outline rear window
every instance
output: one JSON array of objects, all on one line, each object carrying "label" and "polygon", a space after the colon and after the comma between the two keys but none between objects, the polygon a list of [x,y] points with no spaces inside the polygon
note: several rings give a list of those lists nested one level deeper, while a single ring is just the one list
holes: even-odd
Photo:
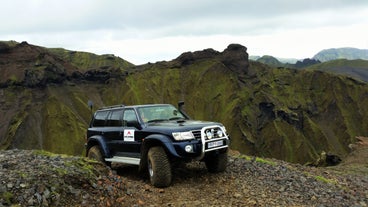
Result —
[{"label": "rear window", "polygon": [[98,127],[105,126],[106,119],[109,112],[110,111],[98,111],[100,112],[96,112],[92,125],[94,127]]},{"label": "rear window", "polygon": [[110,126],[123,126],[122,118],[123,112],[123,110],[113,110],[110,115],[108,119],[107,125]]}]

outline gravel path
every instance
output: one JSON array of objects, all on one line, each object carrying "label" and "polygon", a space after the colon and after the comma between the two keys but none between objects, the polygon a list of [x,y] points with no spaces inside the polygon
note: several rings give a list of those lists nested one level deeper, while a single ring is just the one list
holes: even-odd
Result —
[{"label": "gravel path", "polygon": [[174,178],[172,186],[163,189],[152,187],[147,179],[137,175],[137,167],[131,166],[113,166],[113,172],[101,164],[79,157],[54,155],[38,151],[8,150],[10,151],[0,151],[0,206],[18,205],[23,206],[368,206],[368,173],[351,174],[346,168],[315,168],[269,159],[251,159],[242,155],[230,155],[227,169],[224,173],[214,174],[208,173],[203,163],[197,162],[184,165],[174,170]]}]

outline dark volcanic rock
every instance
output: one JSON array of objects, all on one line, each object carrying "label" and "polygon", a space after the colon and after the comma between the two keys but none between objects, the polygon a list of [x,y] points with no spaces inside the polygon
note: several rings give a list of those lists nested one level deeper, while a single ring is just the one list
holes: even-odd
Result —
[{"label": "dark volcanic rock", "polygon": [[88,71],[84,74],[84,78],[89,81],[95,81],[103,83],[103,82],[107,81],[110,77],[111,73],[105,70],[99,70],[95,69],[97,70],[92,70]]},{"label": "dark volcanic rock", "polygon": [[220,54],[219,52],[212,49],[204,49],[206,50],[191,52],[186,52],[180,55],[176,60],[180,62],[182,66],[188,65],[194,62],[194,61],[202,59],[213,58]]},{"label": "dark volcanic rock", "polygon": [[5,53],[9,51],[10,50],[10,46],[7,44],[3,42],[0,42],[0,53]]},{"label": "dark volcanic rock", "polygon": [[247,48],[239,44],[231,44],[223,51],[222,55],[221,60],[227,67],[233,71],[237,72],[239,74],[244,75],[249,73],[248,69],[249,67],[248,57]]},{"label": "dark volcanic rock", "polygon": [[196,162],[181,165],[172,171],[176,175],[171,186],[165,189],[152,187],[148,180],[139,176],[137,167],[113,165],[114,172],[100,163],[78,157],[65,156],[39,151],[9,150],[11,151],[0,151],[0,206],[367,206],[368,202],[368,179],[366,174],[358,175],[350,175],[343,169],[339,172],[334,172],[333,168],[318,168],[296,165],[276,160],[253,158],[231,151],[226,171],[222,173],[208,173],[204,163]]},{"label": "dark volcanic rock", "polygon": [[19,85],[27,87],[44,87],[48,84],[60,84],[66,81],[79,81],[83,80],[104,83],[112,77],[123,77],[127,75],[118,68],[111,65],[115,61],[111,61],[116,57],[110,55],[106,55],[105,59],[110,61],[111,63],[105,63],[96,67],[86,68],[82,68],[75,65],[69,59],[52,52],[46,48],[36,46],[26,43],[28,42],[16,43],[15,42],[13,47],[4,42],[0,42],[0,87],[4,88],[13,85]]}]

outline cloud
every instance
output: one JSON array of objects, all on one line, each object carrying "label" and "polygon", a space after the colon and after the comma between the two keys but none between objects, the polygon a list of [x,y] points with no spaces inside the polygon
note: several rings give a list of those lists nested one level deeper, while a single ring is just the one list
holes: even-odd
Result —
[{"label": "cloud", "polygon": [[0,40],[6,40],[27,41],[32,44],[36,44],[48,47],[62,47],[73,50],[81,50],[93,52],[98,54],[107,53],[112,53],[136,64],[172,59],[184,52],[212,48],[222,51],[229,43],[240,43],[247,47],[250,54],[261,55],[265,54],[284,57],[309,57],[325,47],[349,46],[363,48],[368,48],[366,27],[368,23],[368,0],[300,0],[296,1],[286,0],[259,0],[255,1],[245,0],[187,0],[183,1],[161,0],[140,0],[132,1],[100,0],[4,0],[1,7],[0,18],[4,20],[0,28]]}]

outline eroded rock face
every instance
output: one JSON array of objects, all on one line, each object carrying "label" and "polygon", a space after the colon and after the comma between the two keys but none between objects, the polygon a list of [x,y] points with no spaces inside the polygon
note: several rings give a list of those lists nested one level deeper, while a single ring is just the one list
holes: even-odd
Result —
[{"label": "eroded rock face", "polygon": [[7,44],[3,42],[0,42],[0,53],[5,53],[9,51],[10,50],[10,46]]},{"label": "eroded rock face", "polygon": [[240,80],[246,77],[252,77],[255,75],[255,71],[249,71],[249,62],[248,55],[246,47],[239,44],[230,44],[223,52],[219,52],[212,49],[207,49],[200,51],[190,52],[186,52],[182,54],[173,61],[179,62],[179,67],[186,66],[192,64],[196,61],[207,59],[212,59],[221,61],[228,69],[237,74]]},{"label": "eroded rock face", "polygon": [[191,52],[186,52],[180,55],[176,60],[180,62],[182,67],[183,66],[188,65],[192,63],[197,60],[205,59],[209,58],[213,58],[219,55],[220,54],[219,52],[212,49],[204,49],[206,50]]},{"label": "eroded rock face", "polygon": [[[116,77],[123,77],[126,75],[116,67],[108,64],[112,64],[116,61],[117,57],[110,55],[102,55],[101,63],[96,63],[102,65],[88,68],[74,66],[70,60],[74,57],[63,57],[57,55],[46,48],[36,46],[26,43],[28,42],[16,43],[11,43],[15,45],[10,45],[5,42],[0,42],[0,87],[4,88],[12,85],[16,85],[34,88],[35,87],[44,87],[48,84],[59,84],[63,83],[67,80],[76,81],[86,80],[87,81],[95,81],[103,83],[113,76]],[[87,56],[86,60],[78,60],[88,62],[89,60]],[[76,52],[71,51],[70,53],[77,55]],[[104,60],[110,61],[105,63]]]},{"label": "eroded rock face", "polygon": [[228,67],[232,70],[240,74],[247,74],[249,65],[248,58],[247,48],[239,44],[230,44],[222,53],[221,61]]}]

